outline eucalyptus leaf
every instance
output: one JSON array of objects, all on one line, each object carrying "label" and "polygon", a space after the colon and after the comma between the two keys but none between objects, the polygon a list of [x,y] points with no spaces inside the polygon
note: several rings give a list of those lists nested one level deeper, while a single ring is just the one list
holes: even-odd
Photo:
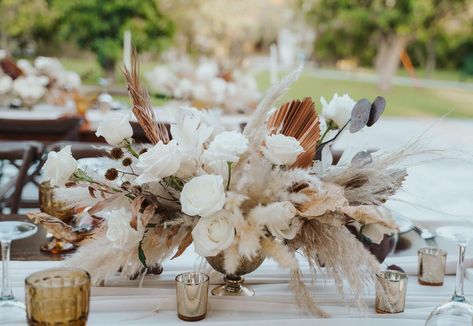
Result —
[{"label": "eucalyptus leaf", "polygon": [[368,123],[367,121],[367,126],[370,127],[376,123],[378,121],[385,109],[386,104],[386,100],[381,96],[377,96],[371,106],[371,108]]},{"label": "eucalyptus leaf", "polygon": [[369,119],[370,118],[371,104],[367,99],[360,99],[355,105],[352,111],[351,116],[350,132],[355,133],[362,129],[362,128],[366,126]]},{"label": "eucalyptus leaf", "polygon": [[351,161],[351,165],[355,167],[362,167],[372,162],[372,157],[370,153],[366,151],[361,151],[356,154],[353,157]]}]

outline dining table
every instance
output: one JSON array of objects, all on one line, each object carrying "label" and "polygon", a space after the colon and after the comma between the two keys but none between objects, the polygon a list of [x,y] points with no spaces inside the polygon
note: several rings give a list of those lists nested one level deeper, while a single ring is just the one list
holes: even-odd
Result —
[{"label": "dining table", "polygon": [[[329,314],[330,318],[322,318],[303,312],[298,306],[288,285],[290,277],[288,271],[279,267],[274,261],[267,259],[260,268],[245,277],[245,284],[253,288],[256,294],[252,297],[210,296],[207,318],[197,323],[201,325],[285,325],[401,325],[423,325],[428,315],[436,306],[449,300],[455,287],[456,249],[455,244],[443,239],[437,239],[438,246],[448,251],[445,282],[442,286],[423,286],[417,283],[417,249],[427,246],[423,239],[413,230],[400,235],[396,248],[381,266],[383,269],[392,264],[399,266],[408,274],[408,280],[406,304],[404,312],[393,314],[378,314],[375,310],[375,295],[374,286],[370,286],[365,293],[366,306],[360,310],[353,305],[353,298],[350,293],[339,294],[333,281],[322,268],[317,274],[317,278],[313,280],[306,263],[299,256],[304,276],[304,280],[319,306]],[[162,275],[147,275],[134,280],[125,277],[118,272],[99,286],[92,287],[88,325],[181,325],[186,323],[176,317],[176,301],[175,278],[180,273],[191,271],[201,271],[209,274],[211,287],[223,284],[222,275],[214,271],[190,247],[183,255],[173,260],[164,262]],[[36,234],[29,238],[12,242],[12,246],[10,271],[14,294],[18,300],[24,301],[24,280],[30,273],[49,268],[60,267],[68,255],[52,255],[41,252],[39,248],[46,239],[46,232],[40,225]],[[473,297],[473,279],[467,279],[465,283],[465,293],[467,297]],[[0,220],[28,220],[25,215],[0,215]],[[473,256],[470,249],[467,253],[466,265],[473,268]],[[11,325],[26,325],[26,321]],[[426,226],[433,227],[432,223],[424,222]]]}]

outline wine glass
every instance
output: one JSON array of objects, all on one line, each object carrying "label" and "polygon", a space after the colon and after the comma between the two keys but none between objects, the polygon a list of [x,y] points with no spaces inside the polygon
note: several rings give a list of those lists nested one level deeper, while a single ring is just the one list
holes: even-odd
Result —
[{"label": "wine glass", "polygon": [[437,229],[436,233],[440,236],[457,242],[459,247],[459,254],[457,266],[455,291],[450,301],[437,307],[429,316],[425,324],[427,326],[450,326],[471,325],[473,318],[473,306],[466,299],[464,295],[464,275],[465,271],[464,264],[464,257],[467,244],[473,239],[473,228],[472,224],[467,226],[444,226]]},{"label": "wine glass", "polygon": [[25,305],[14,298],[9,277],[10,248],[12,240],[16,240],[26,238],[36,233],[38,228],[33,224],[25,222],[13,221],[2,221],[0,224],[0,240],[2,252],[2,287],[0,297],[0,324],[12,323],[11,322],[25,319]]}]

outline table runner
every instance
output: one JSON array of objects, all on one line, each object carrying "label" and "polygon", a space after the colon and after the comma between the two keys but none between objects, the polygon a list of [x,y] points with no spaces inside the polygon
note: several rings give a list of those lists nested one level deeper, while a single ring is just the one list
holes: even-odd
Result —
[{"label": "table runner", "polygon": [[[201,265],[192,253],[165,264],[163,274],[159,276],[147,276],[142,280],[129,280],[116,275],[106,282],[106,287],[92,287],[91,311],[88,325],[144,325],[148,324],[171,325],[185,324],[176,318],[174,278],[177,274],[195,269]],[[260,268],[246,277],[246,284],[251,285],[256,291],[256,297],[214,297],[210,295],[208,317],[200,324],[207,325],[240,325],[243,321],[250,325],[313,325],[315,317],[301,313],[287,284],[289,279],[288,272],[277,267],[273,261],[267,260]],[[379,325],[382,319],[383,325],[399,325],[402,319],[403,325],[424,325],[424,321],[435,306],[448,300],[452,294],[454,286],[454,276],[447,276],[443,287],[428,287],[418,285],[416,276],[409,276],[408,292],[405,312],[398,314],[376,314],[374,310],[374,288],[369,289],[366,296],[368,307],[365,314],[352,307],[348,308],[342,298],[337,295],[333,281],[321,273],[314,284],[310,284],[310,275],[306,266],[304,266],[305,278],[310,290],[315,294],[316,300],[332,317],[326,320],[318,319],[316,325]],[[11,267],[13,290],[18,299],[24,300],[24,278],[34,271],[59,266],[62,262],[41,262],[35,261],[25,262],[13,261]],[[211,275],[211,288],[221,281],[221,275],[213,271]],[[466,295],[473,298],[473,282],[467,280],[465,286]],[[154,312],[158,307],[160,312]],[[141,281],[143,287],[139,287]]]}]

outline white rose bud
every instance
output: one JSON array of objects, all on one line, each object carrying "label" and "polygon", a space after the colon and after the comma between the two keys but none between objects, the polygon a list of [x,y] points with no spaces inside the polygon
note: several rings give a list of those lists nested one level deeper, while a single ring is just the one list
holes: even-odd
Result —
[{"label": "white rose bud", "polygon": [[112,115],[104,120],[100,122],[96,134],[97,137],[101,136],[104,137],[108,144],[115,146],[122,144],[123,141],[128,139],[133,136],[133,130],[130,124],[128,115],[122,114],[117,113]]},{"label": "white rose bud", "polygon": [[49,180],[52,186],[64,186],[65,184],[70,178],[77,169],[77,162],[72,156],[71,150],[71,146],[68,145],[58,152],[49,152],[47,160],[44,165],[42,169],[46,180]]},{"label": "white rose bud", "polygon": [[321,115],[327,120],[333,121],[340,130],[343,126],[347,123],[351,117],[351,113],[356,103],[351,97],[346,94],[339,96],[336,92],[332,99],[329,103],[321,96],[322,111]]},{"label": "white rose bud", "polygon": [[212,215],[219,211],[223,208],[225,201],[225,194],[223,182],[223,177],[216,175],[203,175],[201,176],[195,177],[185,184],[180,195],[180,200],[182,207],[182,211],[186,214],[193,216],[198,215],[205,217]]},{"label": "white rose bud", "polygon": [[173,175],[177,172],[181,164],[181,157],[178,151],[178,147],[176,142],[173,140],[166,144],[160,141],[145,153],[141,154],[136,165],[139,168],[143,169],[143,172],[139,175],[135,181],[139,184],[154,182],[158,182],[163,178]]},{"label": "white rose bud", "polygon": [[226,131],[218,134],[210,144],[208,150],[213,154],[215,158],[222,160],[226,162],[236,162],[239,160],[239,156],[248,150],[248,139],[240,133],[233,131]]},{"label": "white rose bud", "polygon": [[251,210],[249,214],[249,218],[259,225],[265,225],[273,236],[279,239],[293,239],[296,235],[298,228],[296,223],[294,223],[294,218],[296,215],[296,210],[292,203],[288,201],[284,201],[282,202],[275,202],[265,206],[259,206]]},{"label": "white rose bud", "polygon": [[265,141],[265,145],[262,150],[265,157],[272,163],[276,165],[289,165],[295,162],[297,158],[304,150],[298,141],[294,137],[286,136],[282,134],[274,134],[266,137]]},{"label": "white rose bud", "polygon": [[211,216],[200,218],[198,222],[192,231],[192,234],[195,250],[199,255],[206,257],[214,256],[229,247],[233,242],[235,234],[234,228],[225,211],[222,211]]}]

